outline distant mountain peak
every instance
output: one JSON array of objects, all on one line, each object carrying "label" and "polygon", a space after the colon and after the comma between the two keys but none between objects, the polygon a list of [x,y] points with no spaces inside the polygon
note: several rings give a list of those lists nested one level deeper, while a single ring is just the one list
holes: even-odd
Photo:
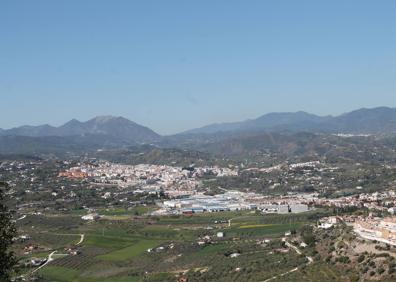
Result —
[{"label": "distant mountain peak", "polygon": [[80,136],[88,134],[93,135],[104,135],[124,141],[129,142],[131,141],[136,142],[150,142],[158,140],[161,136],[148,128],[131,121],[125,118],[108,115],[105,116],[98,116],[85,122],[81,122],[76,119],[73,119],[66,123],[58,127],[53,127],[48,125],[34,126],[25,126],[1,131],[1,135],[26,136],[36,137],[49,136]]},{"label": "distant mountain peak", "polygon": [[104,123],[114,120],[121,118],[122,117],[118,117],[110,115],[100,115],[102,116],[97,116],[92,119],[93,120],[98,123]]},{"label": "distant mountain peak", "polygon": [[81,122],[80,121],[76,119],[73,119],[69,121],[64,124],[63,126],[70,125],[81,124]]}]

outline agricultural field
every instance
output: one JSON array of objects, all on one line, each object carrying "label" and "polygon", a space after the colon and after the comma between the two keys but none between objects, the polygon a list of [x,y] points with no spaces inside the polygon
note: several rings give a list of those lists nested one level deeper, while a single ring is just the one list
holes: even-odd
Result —
[{"label": "agricultural field", "polygon": [[[22,221],[19,227],[21,231],[32,236],[27,242],[17,244],[17,249],[27,244],[36,244],[39,248],[22,257],[26,260],[32,258],[44,258],[55,251],[51,261],[38,270],[31,268],[23,270],[27,277],[38,277],[42,281],[174,281],[183,277],[191,281],[255,281],[262,281],[307,264],[307,258],[288,247],[280,240],[288,230],[296,233],[304,225],[314,223],[317,219],[330,213],[326,210],[317,210],[301,214],[280,215],[272,214],[265,215],[254,212],[230,212],[210,213],[188,216],[171,216],[155,217],[147,215],[138,217],[131,215],[129,211],[116,210],[97,221],[81,221],[74,211],[68,214],[31,216],[24,219],[29,225]],[[69,249],[78,250],[75,255],[68,253]],[[143,213],[148,208],[142,208]],[[71,223],[68,227],[65,222]]]}]

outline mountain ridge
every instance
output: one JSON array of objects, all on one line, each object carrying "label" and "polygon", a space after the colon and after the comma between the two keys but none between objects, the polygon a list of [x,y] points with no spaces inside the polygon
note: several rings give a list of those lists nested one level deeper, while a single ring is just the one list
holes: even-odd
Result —
[{"label": "mountain ridge", "polygon": [[[337,116],[318,116],[304,112],[286,113],[268,113],[257,118],[241,122],[210,125],[201,132],[194,132],[165,136],[161,136],[150,129],[122,117],[106,116],[98,116],[84,122],[73,119],[60,126],[56,127],[47,124],[38,126],[23,126],[6,130],[0,130],[0,153],[9,154],[9,153],[38,154],[85,152],[111,148],[122,148],[126,146],[149,144],[164,148],[181,148],[226,153],[232,153],[245,152],[246,150],[265,149],[272,144],[275,139],[279,142],[290,139],[295,134],[333,135],[338,133],[355,134],[366,134],[378,136],[396,135],[396,108],[379,107],[372,109],[360,109]],[[277,140],[274,136],[280,136]]]},{"label": "mountain ridge", "polygon": [[186,131],[179,133],[179,135],[200,134],[210,134],[232,132],[238,132],[242,133],[247,131],[256,132],[262,131],[266,132],[277,131],[290,131],[294,132],[303,131],[323,133],[355,133],[378,134],[386,133],[389,131],[396,132],[396,108],[384,107],[377,107],[375,108],[363,108],[349,112],[336,116],[321,116],[308,113],[303,111],[293,112],[276,112],[263,115],[255,119],[249,119],[244,121],[227,123],[216,123]]},{"label": "mountain ridge", "polygon": [[56,136],[60,137],[73,136],[78,136],[90,134],[93,135],[106,135],[119,138],[123,140],[141,142],[150,142],[158,140],[161,136],[147,127],[138,124],[123,117],[107,116],[98,116],[84,122],[73,119],[60,126],[56,127],[46,124],[45,125],[33,126],[26,125],[5,130],[0,131],[0,135],[5,136],[17,136],[40,137]]},{"label": "mountain ridge", "polygon": [[147,142],[161,141],[161,138],[168,137],[176,138],[184,136],[223,134],[227,133],[238,134],[243,134],[263,132],[303,132],[330,133],[384,134],[396,132],[396,108],[384,107],[377,107],[375,108],[363,108],[352,111],[336,116],[320,116],[302,111],[292,112],[274,112],[265,114],[253,119],[248,119],[243,121],[219,123],[210,124],[202,127],[189,130],[174,135],[162,136],[151,129],[120,116],[97,116],[84,122],[73,119],[57,127],[47,124],[36,126],[26,125],[9,129],[0,129],[0,136],[24,136],[35,137],[56,136],[63,137],[67,136],[94,135],[106,135],[118,138],[122,141]]}]

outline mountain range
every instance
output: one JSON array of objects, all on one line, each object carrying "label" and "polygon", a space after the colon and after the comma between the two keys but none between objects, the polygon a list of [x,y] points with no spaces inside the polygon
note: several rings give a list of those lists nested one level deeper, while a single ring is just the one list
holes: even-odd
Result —
[{"label": "mountain range", "polygon": [[214,124],[191,130],[171,136],[162,136],[150,129],[122,117],[106,116],[99,116],[84,122],[74,119],[58,127],[49,125],[31,126],[23,126],[10,129],[0,129],[0,153],[22,153],[81,152],[88,150],[95,150],[103,148],[114,148],[139,144],[154,144],[164,147],[170,147],[195,148],[200,148],[206,144],[220,143],[224,140],[234,140],[235,144],[242,142],[256,144],[255,139],[244,138],[250,136],[256,136],[271,133],[297,133],[301,132],[314,133],[330,133],[387,135],[396,133],[396,108],[379,107],[370,109],[364,108],[337,116],[320,116],[300,111],[292,113],[269,113],[254,119],[239,122]]},{"label": "mountain range", "polygon": [[379,107],[370,109],[364,108],[337,116],[319,116],[301,111],[292,113],[272,113],[266,114],[255,119],[238,122],[228,123],[213,124],[181,133],[184,134],[211,134],[223,132],[245,133],[248,132],[280,132],[284,131],[293,132],[303,132],[301,131],[324,133],[340,133],[363,134],[379,134],[396,133],[396,108]]},{"label": "mountain range", "polygon": [[85,122],[81,122],[75,119],[72,120],[58,127],[54,127],[47,124],[38,126],[23,126],[6,130],[0,130],[0,136],[26,136],[33,137],[56,136],[60,137],[73,136],[96,135],[104,135],[118,138],[121,141],[129,141],[145,143],[158,140],[160,136],[152,130],[122,117],[104,116],[99,116]]}]

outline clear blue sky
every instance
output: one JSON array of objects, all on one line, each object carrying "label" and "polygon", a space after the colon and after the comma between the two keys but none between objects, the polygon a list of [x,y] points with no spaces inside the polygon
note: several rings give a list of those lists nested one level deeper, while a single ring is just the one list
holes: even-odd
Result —
[{"label": "clear blue sky", "polygon": [[164,134],[173,133],[215,122],[238,121],[274,111],[294,111],[303,110],[318,114],[337,114],[362,107],[396,106],[396,1],[332,0],[295,1],[207,0],[191,1],[181,0],[101,1],[97,0],[29,1],[2,0],[0,6],[0,128],[7,128],[27,124],[36,125],[46,123],[59,125],[73,118],[84,121],[94,116],[108,114],[124,116]]}]

